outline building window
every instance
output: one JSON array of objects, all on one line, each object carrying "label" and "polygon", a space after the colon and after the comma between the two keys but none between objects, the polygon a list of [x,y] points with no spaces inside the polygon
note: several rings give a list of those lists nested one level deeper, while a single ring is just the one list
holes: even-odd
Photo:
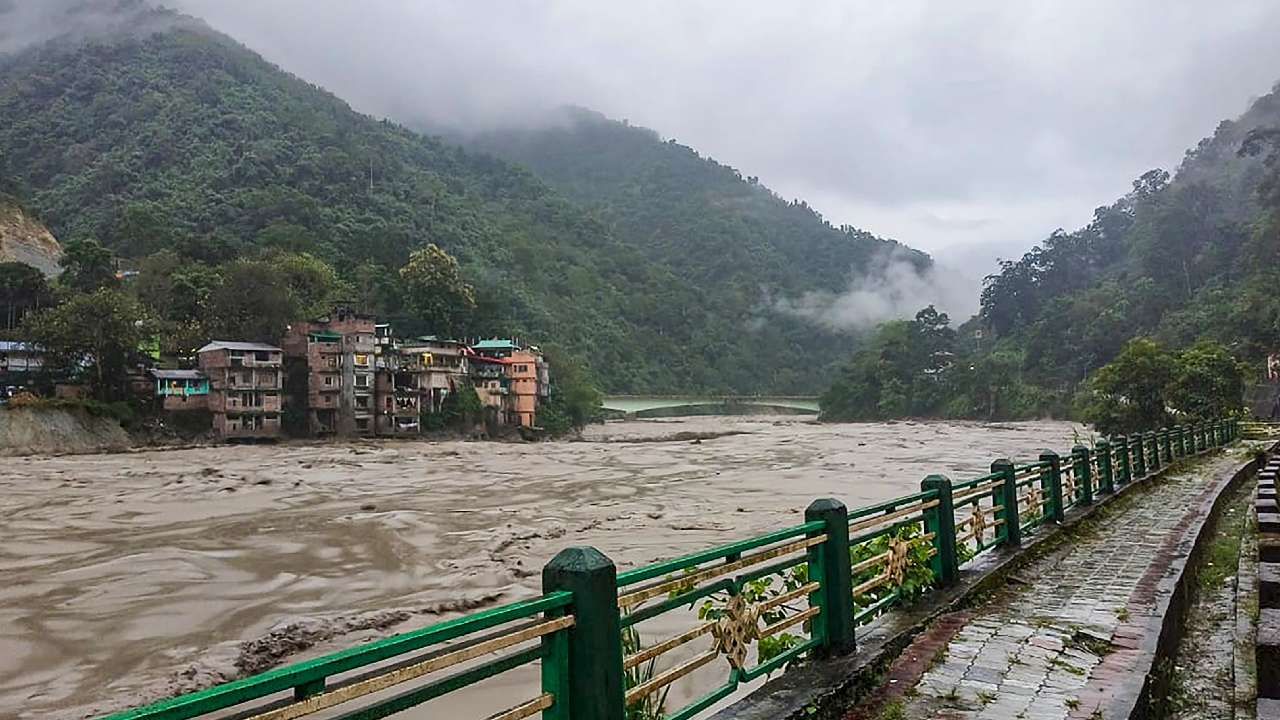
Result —
[{"label": "building window", "polygon": [[355,386],[361,388],[365,388],[369,387],[369,376],[365,375],[356,375],[355,378]]},{"label": "building window", "polygon": [[334,378],[331,376],[324,376],[324,386],[332,386]]},{"label": "building window", "polygon": [[357,429],[363,431],[368,429],[368,418],[357,418],[356,423]]},{"label": "building window", "polygon": [[369,363],[369,356],[364,354],[356,354],[354,357],[354,361],[357,366],[367,367]]}]

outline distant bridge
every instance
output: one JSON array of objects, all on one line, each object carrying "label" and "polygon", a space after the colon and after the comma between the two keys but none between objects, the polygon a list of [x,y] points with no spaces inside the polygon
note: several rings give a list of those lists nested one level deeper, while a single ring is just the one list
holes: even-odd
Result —
[{"label": "distant bridge", "polygon": [[818,398],[814,396],[738,396],[734,395],[706,396],[615,395],[605,397],[603,404],[605,410],[632,416],[642,416],[652,414],[665,414],[658,411],[677,410],[688,410],[691,414],[721,408],[729,410],[743,407],[786,410],[791,412],[815,414],[819,412]]}]

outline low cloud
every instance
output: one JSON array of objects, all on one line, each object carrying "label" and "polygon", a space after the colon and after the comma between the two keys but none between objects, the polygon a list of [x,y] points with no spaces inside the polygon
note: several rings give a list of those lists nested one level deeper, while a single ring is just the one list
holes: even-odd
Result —
[{"label": "low cloud", "polygon": [[912,317],[922,308],[932,305],[951,316],[954,323],[965,322],[977,309],[977,294],[975,290],[981,279],[959,269],[932,264],[921,272],[903,251],[892,251],[873,260],[866,273],[852,278],[847,288],[840,293],[824,291],[807,293],[797,298],[775,299],[769,304],[774,311],[803,319],[831,330],[865,330],[887,321]]},{"label": "low cloud", "polygon": [[126,34],[140,35],[163,31],[176,24],[191,25],[193,21],[170,12],[157,12],[155,7],[142,0],[0,0],[0,55],[17,52],[27,47],[53,40],[77,41],[87,38]]}]

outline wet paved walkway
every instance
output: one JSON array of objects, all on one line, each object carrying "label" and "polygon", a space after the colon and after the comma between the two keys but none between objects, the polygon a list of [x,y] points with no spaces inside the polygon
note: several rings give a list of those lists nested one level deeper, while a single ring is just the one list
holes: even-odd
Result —
[{"label": "wet paved walkway", "polygon": [[915,719],[993,719],[1060,720],[1066,718],[1110,718],[1106,704],[1122,686],[1131,691],[1145,674],[1143,646],[1152,647],[1158,629],[1159,601],[1169,590],[1170,562],[1186,555],[1190,541],[1188,528],[1221,481],[1247,459],[1241,449],[1235,449],[1162,479],[1099,510],[1107,526],[1092,525],[1075,530],[1057,548],[1016,571],[1009,590],[1003,590],[986,604],[952,619],[953,629],[921,636],[911,651],[933,653],[930,664],[913,688],[900,690],[905,717]]}]

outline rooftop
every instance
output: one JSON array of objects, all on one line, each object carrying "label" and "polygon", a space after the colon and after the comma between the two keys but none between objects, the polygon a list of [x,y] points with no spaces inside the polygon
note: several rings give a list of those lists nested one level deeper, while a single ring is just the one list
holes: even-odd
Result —
[{"label": "rooftop", "polygon": [[150,372],[155,378],[165,380],[202,380],[208,378],[205,374],[198,370],[176,370],[152,369]]},{"label": "rooftop", "polygon": [[200,348],[197,352],[202,353],[210,351],[225,350],[260,351],[282,352],[281,348],[264,343],[250,342],[223,341],[215,340]]},{"label": "rooftop", "polygon": [[498,339],[494,339],[482,340],[474,344],[472,347],[478,350],[518,350],[519,348],[514,342],[508,339]]}]

